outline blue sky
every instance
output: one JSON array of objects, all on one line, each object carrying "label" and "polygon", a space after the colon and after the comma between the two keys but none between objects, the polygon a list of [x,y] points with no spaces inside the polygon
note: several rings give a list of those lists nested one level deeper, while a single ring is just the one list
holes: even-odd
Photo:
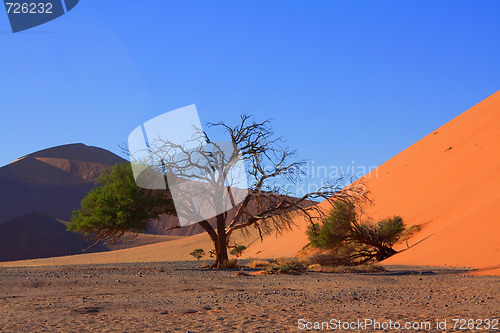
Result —
[{"label": "blue sky", "polygon": [[82,0],[71,12],[49,23],[24,32],[12,34],[3,7],[0,11],[0,165],[4,165],[25,154],[56,145],[78,142],[101,147],[120,153],[118,145],[126,142],[128,134],[141,123],[164,112],[195,103],[202,121],[220,121],[235,122],[242,113],[254,115],[257,120],[272,118],[275,132],[287,139],[290,147],[296,148],[301,158],[314,160],[315,165],[337,166],[348,165],[372,166],[381,164],[435,129],[500,89],[500,1],[244,1]]}]

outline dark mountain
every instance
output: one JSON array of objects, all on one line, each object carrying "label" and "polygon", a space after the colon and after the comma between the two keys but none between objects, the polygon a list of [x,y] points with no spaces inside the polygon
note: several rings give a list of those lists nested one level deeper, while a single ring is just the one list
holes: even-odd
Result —
[{"label": "dark mountain", "polygon": [[112,165],[126,161],[118,156],[106,150],[81,144],[69,144],[39,151],[25,156],[5,166],[0,169],[0,223],[28,213],[35,212],[52,216],[56,219],[67,220],[71,219],[71,212],[79,207],[82,199],[96,184],[96,178]]}]

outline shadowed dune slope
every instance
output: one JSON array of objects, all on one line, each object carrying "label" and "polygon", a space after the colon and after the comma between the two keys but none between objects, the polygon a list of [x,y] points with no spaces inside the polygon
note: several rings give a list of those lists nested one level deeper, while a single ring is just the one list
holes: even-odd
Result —
[{"label": "shadowed dune slope", "polygon": [[[88,242],[82,239],[76,234],[66,231],[66,226],[62,223],[48,216],[35,213],[31,213],[0,224],[0,261],[16,260],[23,259],[48,257],[82,253],[84,249],[90,246],[93,242]],[[90,252],[107,250],[101,245],[97,245],[88,251]]]}]

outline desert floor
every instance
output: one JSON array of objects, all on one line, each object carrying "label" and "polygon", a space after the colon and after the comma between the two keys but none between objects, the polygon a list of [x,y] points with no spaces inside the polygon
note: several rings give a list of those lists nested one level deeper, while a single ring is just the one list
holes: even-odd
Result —
[{"label": "desert floor", "polygon": [[[198,262],[163,262],[157,263],[92,265],[16,268],[0,268],[0,332],[212,332],[286,332],[297,331],[316,322],[329,322],[336,319],[348,322],[369,319],[378,321],[379,325],[396,328],[396,324],[430,322],[433,327],[411,331],[453,332],[454,319],[498,319],[500,306],[500,277],[466,275],[464,271],[435,268],[392,266],[385,272],[371,273],[332,273],[310,272],[299,275],[248,275],[232,271],[201,270]],[[346,331],[379,331],[373,327],[357,327]],[[447,329],[437,329],[434,322],[447,320]],[[481,332],[495,331],[493,326]],[[462,331],[457,324],[455,331]],[[245,273],[253,273],[249,268]],[[500,331],[500,323],[495,330]]]}]

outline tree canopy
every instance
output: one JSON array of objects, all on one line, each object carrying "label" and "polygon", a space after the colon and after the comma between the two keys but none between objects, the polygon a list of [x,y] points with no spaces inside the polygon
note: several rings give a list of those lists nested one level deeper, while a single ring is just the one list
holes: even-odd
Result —
[{"label": "tree canopy", "polygon": [[132,232],[139,233],[147,230],[147,222],[152,219],[156,219],[162,214],[175,215],[175,209],[168,191],[144,189],[137,186],[129,163],[121,163],[114,166],[99,178],[97,187],[92,190],[81,202],[81,208],[73,212],[72,220],[68,227],[68,231],[80,232],[86,235],[93,236],[98,239],[104,239],[115,240],[121,237],[126,232]]},{"label": "tree canopy", "polygon": [[406,229],[404,222],[400,216],[393,216],[374,223],[366,221],[359,221],[355,205],[351,202],[336,202],[328,217],[319,223],[309,226],[307,232],[310,242],[313,247],[331,250],[333,254],[338,256],[346,262],[357,263],[363,263],[374,260],[380,261],[389,257],[398,252],[392,248],[394,244],[398,242],[405,233]]}]

